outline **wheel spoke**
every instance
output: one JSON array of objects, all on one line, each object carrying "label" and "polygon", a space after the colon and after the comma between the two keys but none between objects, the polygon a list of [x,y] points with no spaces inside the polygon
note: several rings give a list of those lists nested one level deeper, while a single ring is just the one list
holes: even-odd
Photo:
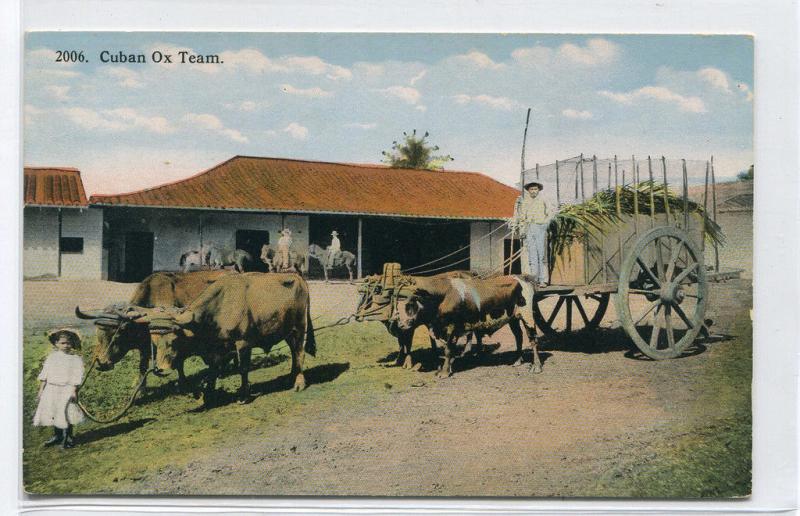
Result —
[{"label": "wheel spoke", "polygon": [[547,320],[547,322],[548,326],[552,326],[552,324],[561,308],[564,302],[565,297],[559,297],[557,302],[550,316]]},{"label": "wheel spoke", "polygon": [[677,245],[673,247],[669,262],[667,266],[666,279],[667,281],[671,281],[673,275],[678,257],[683,246],[683,241],[679,241]]},{"label": "wheel spoke", "polygon": [[652,302],[650,308],[634,323],[634,327],[639,325],[653,310],[655,308],[660,305],[660,300],[657,300]]},{"label": "wheel spoke", "polygon": [[696,262],[689,266],[685,269],[675,278],[674,283],[679,284],[690,274],[699,266]]},{"label": "wheel spoke", "polygon": [[589,325],[589,320],[580,300],[576,297],[574,300],[575,305],[584,322],[584,327],[588,327]]},{"label": "wheel spoke", "polygon": [[701,298],[702,300],[702,296],[696,294],[684,293],[684,296],[700,300]]},{"label": "wheel spoke", "polygon": [[690,330],[694,328],[694,326],[688,318],[682,309],[678,304],[673,304],[672,307],[678,315],[683,321]]},{"label": "wheel spoke", "polygon": [[641,258],[637,257],[636,260],[641,268],[650,278],[655,284],[659,289],[661,286],[661,282],[644,263]]},{"label": "wheel spoke", "polygon": [[639,289],[628,289],[628,293],[632,293],[644,295],[658,295],[658,291],[653,290]]},{"label": "wheel spoke", "polygon": [[656,238],[655,240],[656,246],[656,255],[657,275],[660,282],[664,280],[664,263],[662,251],[662,247],[660,239]]},{"label": "wheel spoke", "polygon": [[675,340],[672,326],[671,317],[671,304],[666,304],[664,309],[665,325],[665,332],[667,337],[668,345],[670,349],[675,349]]},{"label": "wheel spoke", "polygon": [[650,337],[649,346],[654,349],[658,349],[658,339],[660,328],[654,321],[652,328],[652,332]]}]

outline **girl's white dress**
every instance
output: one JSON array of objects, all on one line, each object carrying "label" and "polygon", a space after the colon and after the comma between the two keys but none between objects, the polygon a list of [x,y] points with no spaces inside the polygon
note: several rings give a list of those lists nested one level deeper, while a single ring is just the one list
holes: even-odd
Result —
[{"label": "girl's white dress", "polygon": [[69,401],[76,386],[80,385],[84,372],[84,366],[81,356],[68,354],[56,349],[47,358],[37,379],[46,383],[33,418],[33,425],[38,426],[53,426],[64,429],[70,424],[76,424],[83,421],[83,414],[76,404]]}]

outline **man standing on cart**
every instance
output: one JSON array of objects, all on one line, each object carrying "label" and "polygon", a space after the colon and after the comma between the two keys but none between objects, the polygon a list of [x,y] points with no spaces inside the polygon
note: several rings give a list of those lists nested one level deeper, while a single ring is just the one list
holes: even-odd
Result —
[{"label": "man standing on cart", "polygon": [[543,184],[532,180],[524,185],[525,192],[517,200],[515,206],[514,223],[526,247],[531,274],[535,277],[539,287],[547,286],[549,282],[549,276],[547,254],[547,230],[552,219],[555,215],[555,211],[543,198],[540,193],[543,189]]}]

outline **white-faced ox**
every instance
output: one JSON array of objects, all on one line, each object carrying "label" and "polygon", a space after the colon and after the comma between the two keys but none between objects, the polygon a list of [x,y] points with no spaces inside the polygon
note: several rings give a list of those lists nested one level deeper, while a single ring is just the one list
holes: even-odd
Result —
[{"label": "white-faced ox", "polygon": [[[139,350],[139,368],[140,378],[145,375],[151,356],[151,339],[147,327],[134,323],[128,313],[130,305],[115,305],[102,310],[82,311],[77,306],[75,311],[77,318],[94,320],[96,328],[96,344],[93,351],[93,356],[98,370],[105,371],[109,370],[131,350]],[[147,277],[139,284],[130,299],[129,304],[134,306],[147,308],[160,307],[186,307],[207,287],[220,278],[233,272],[220,270],[182,273],[158,272]],[[177,364],[179,390],[185,390],[185,378],[182,364]]]},{"label": "white-faced ox", "polygon": [[[420,364],[415,365],[411,355],[414,333],[417,327],[426,325],[426,321],[418,320],[410,329],[400,329],[396,320],[393,316],[392,297],[395,293],[391,291],[384,291],[380,276],[372,276],[364,283],[356,312],[357,320],[362,321],[368,321],[373,320],[382,321],[391,335],[397,338],[399,349],[396,364],[406,369],[418,370]],[[466,271],[450,271],[431,276],[404,276],[405,282],[413,285],[430,280],[452,278],[473,278],[477,276],[473,273]],[[476,337],[476,345],[480,350],[482,333],[478,331],[470,331],[467,335],[467,343],[464,351],[464,355],[470,352],[472,348],[472,337]],[[435,352],[437,348],[436,341],[430,327],[428,327],[431,349]]]},{"label": "white-faced ox", "polygon": [[529,343],[532,349],[532,361],[531,372],[541,373],[541,363],[538,353],[538,344],[532,310],[535,291],[531,283],[520,277],[503,276],[489,279],[469,278],[428,278],[411,287],[409,295],[398,300],[393,316],[400,330],[407,330],[424,323],[432,330],[433,335],[445,349],[444,362],[438,373],[441,378],[452,375],[452,363],[457,339],[471,329],[481,329],[489,334],[507,323],[515,338],[518,357],[515,366],[522,363],[522,324],[525,328]]},{"label": "white-faced ox", "polygon": [[316,348],[313,327],[310,316],[310,301],[307,283],[297,274],[276,274],[246,273],[226,276],[209,287],[184,310],[145,310],[134,319],[136,323],[147,325],[156,348],[156,363],[160,369],[170,369],[189,356],[200,356],[208,366],[204,396],[204,404],[209,407],[213,402],[213,395],[221,368],[234,353],[239,357],[239,370],[241,377],[240,397],[243,402],[249,399],[248,375],[252,348],[259,347],[267,352],[280,341],[286,341],[291,351],[292,363],[291,374],[295,391],[303,390],[306,385],[303,373],[304,353],[315,356]]}]

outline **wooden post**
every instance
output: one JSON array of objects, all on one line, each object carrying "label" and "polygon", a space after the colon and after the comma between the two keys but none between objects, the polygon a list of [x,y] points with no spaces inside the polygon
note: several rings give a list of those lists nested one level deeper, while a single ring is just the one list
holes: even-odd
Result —
[{"label": "wooden post", "polygon": [[555,163],[556,167],[556,187],[557,199],[557,203],[560,207],[560,188],[559,167],[559,162],[557,159]]},{"label": "wooden post", "polygon": [[[716,192],[715,174],[714,163],[714,158],[712,154],[711,159],[711,168],[712,190],[712,196],[713,218],[714,223],[717,224],[717,215]],[[714,241],[715,267],[715,271],[719,272],[720,268],[719,263],[719,256],[718,245],[716,241]]]},{"label": "wooden post", "polygon": [[652,167],[651,157],[648,155],[648,162],[649,182],[650,204],[651,224],[651,228],[654,228],[655,216],[654,193],[654,179]]},{"label": "wooden post", "polygon": [[593,155],[592,161],[593,163],[593,195],[597,194],[598,188],[598,179],[597,160],[596,155]]},{"label": "wooden post", "polygon": [[620,197],[620,192],[618,179],[619,179],[617,158],[615,154],[614,158],[614,162],[615,194],[615,199],[617,216],[619,217],[621,216]]},{"label": "wooden post", "polygon": [[59,207],[57,212],[58,224],[58,232],[57,255],[57,277],[61,278],[62,272],[62,251],[61,247],[62,235],[63,221],[62,208]]},{"label": "wooden post", "polygon": [[[520,187],[521,199],[524,199],[525,183],[525,156],[527,137],[531,108],[528,108],[526,115],[526,120],[523,138],[521,157]],[[513,232],[511,235],[510,248],[510,253],[509,274],[513,268],[514,255],[515,251],[514,246],[515,238]],[[536,173],[538,181],[538,163],[537,165]],[[491,232],[491,224],[489,224],[489,229]],[[491,246],[490,248],[490,255],[491,253]]]},{"label": "wooden post", "polygon": [[703,208],[703,229],[702,234],[703,236],[701,244],[701,249],[705,251],[706,230],[708,217],[707,212],[708,194],[709,178],[710,170],[709,163],[707,160],[706,164],[705,179],[704,187]]},{"label": "wooden post", "polygon": [[667,226],[669,225],[671,216],[670,215],[669,201],[668,192],[668,186],[666,166],[666,161],[663,155],[661,159],[662,163],[662,167],[663,179],[664,190],[663,194],[665,207],[664,205]]},{"label": "wooden post", "polygon": [[539,165],[537,162],[535,165],[535,169],[536,179],[539,180]]},{"label": "wooden post", "polygon": [[608,176],[607,189],[610,190],[611,190],[611,164],[609,161],[608,170]]},{"label": "wooden post", "polygon": [[575,172],[575,193],[574,197],[575,201],[577,201],[579,197],[578,183],[579,179],[579,165],[580,164],[576,163]]},{"label": "wooden post", "polygon": [[682,190],[683,195],[684,229],[687,233],[689,230],[689,223],[688,200],[688,174],[686,166],[686,160],[682,158],[682,177],[683,181]]},{"label": "wooden post", "polygon": [[584,178],[583,155],[582,153],[580,156],[580,182],[581,200],[585,202],[584,179]]},{"label": "wooden post", "polygon": [[632,171],[633,177],[633,230],[638,236],[639,232],[639,178],[638,167],[636,164],[636,156],[631,155],[631,161],[633,167]]},{"label": "wooden post", "polygon": [[358,217],[357,236],[357,278],[360,279],[363,277],[362,258],[362,242],[363,244],[362,235],[362,218]]}]

